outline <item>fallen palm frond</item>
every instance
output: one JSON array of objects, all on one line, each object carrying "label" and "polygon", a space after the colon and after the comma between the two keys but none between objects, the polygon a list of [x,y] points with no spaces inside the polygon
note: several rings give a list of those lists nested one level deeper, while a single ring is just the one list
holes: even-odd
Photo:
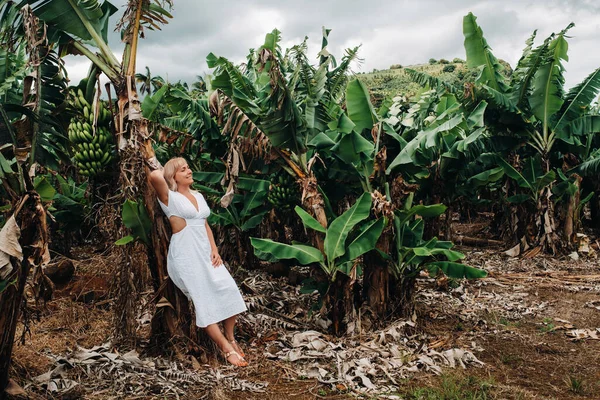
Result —
[{"label": "fallen palm frond", "polygon": [[419,337],[408,335],[404,328],[416,326],[412,321],[398,321],[385,329],[371,334],[359,341],[348,341],[332,342],[323,334],[315,331],[293,332],[272,343],[271,348],[277,346],[281,349],[276,352],[265,352],[266,357],[292,362],[299,375],[314,378],[322,383],[345,387],[357,393],[373,396],[382,393],[397,391],[400,380],[407,378],[410,374],[419,371],[427,371],[437,374],[442,374],[442,367],[465,367],[473,365],[479,366],[483,365],[471,351],[455,348],[442,351],[431,349],[422,343]]},{"label": "fallen palm frond", "polygon": [[81,394],[82,390],[79,386],[85,382],[86,386],[85,392],[92,397],[102,394],[123,397],[138,396],[151,393],[157,395],[178,397],[193,389],[196,393],[206,393],[201,398],[207,398],[211,388],[219,386],[232,390],[264,392],[266,384],[258,382],[253,383],[237,378],[238,374],[207,368],[197,371],[186,370],[181,364],[160,359],[143,358],[134,350],[123,354],[113,351],[110,342],[88,349],[80,347],[77,351],[65,357],[46,354],[55,361],[53,369],[41,375],[34,377],[31,383],[25,386],[25,389],[42,390],[54,396],[63,396],[71,394],[76,391]]}]

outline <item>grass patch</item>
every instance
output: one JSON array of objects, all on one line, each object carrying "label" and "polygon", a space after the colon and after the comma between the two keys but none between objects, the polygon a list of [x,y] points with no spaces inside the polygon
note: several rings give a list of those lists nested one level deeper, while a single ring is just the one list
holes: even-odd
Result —
[{"label": "grass patch", "polygon": [[585,392],[585,384],[583,379],[579,377],[570,375],[571,376],[569,376],[565,378],[565,382],[570,392],[577,395],[583,395]]},{"label": "grass patch", "polygon": [[503,354],[500,356],[500,360],[503,364],[508,365],[516,365],[520,364],[524,361],[523,358],[518,355],[510,354]]},{"label": "grass patch", "polygon": [[444,375],[441,380],[439,387],[417,388],[406,394],[406,398],[409,400],[486,400],[493,398],[493,382],[489,380],[484,380],[473,376],[459,377],[448,375]]},{"label": "grass patch", "polygon": [[544,318],[542,321],[543,326],[539,327],[539,331],[542,333],[546,333],[553,332],[555,328],[555,324],[551,321],[554,321],[550,318]]}]

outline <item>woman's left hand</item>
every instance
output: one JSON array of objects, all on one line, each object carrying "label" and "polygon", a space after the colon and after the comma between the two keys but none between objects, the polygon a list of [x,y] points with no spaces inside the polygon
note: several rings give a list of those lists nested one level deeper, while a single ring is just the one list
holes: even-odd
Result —
[{"label": "woman's left hand", "polygon": [[211,259],[213,267],[217,268],[223,264],[222,260],[219,254],[217,249],[213,249],[211,253]]}]

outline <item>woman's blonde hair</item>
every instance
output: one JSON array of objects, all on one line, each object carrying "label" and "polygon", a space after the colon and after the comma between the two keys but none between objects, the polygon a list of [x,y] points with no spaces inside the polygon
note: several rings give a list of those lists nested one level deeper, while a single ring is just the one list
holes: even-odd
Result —
[{"label": "woman's blonde hair", "polygon": [[176,173],[182,166],[187,164],[187,162],[184,158],[180,157],[170,159],[164,166],[163,173],[164,177],[170,190],[177,191],[178,187],[176,182],[174,178]]}]

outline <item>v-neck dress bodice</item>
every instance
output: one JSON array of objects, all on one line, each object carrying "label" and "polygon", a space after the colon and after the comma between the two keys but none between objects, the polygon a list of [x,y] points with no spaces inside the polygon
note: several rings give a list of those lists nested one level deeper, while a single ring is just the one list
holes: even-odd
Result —
[{"label": "v-neck dress bodice", "polygon": [[180,231],[172,235],[167,258],[167,269],[169,276],[176,286],[193,302],[196,316],[196,324],[200,327],[205,327],[211,324],[216,323],[245,311],[247,309],[237,285],[224,265],[215,268],[211,261],[211,248],[206,228],[206,220],[210,214],[210,209],[203,196],[197,192],[192,192],[198,206],[197,210],[191,199],[176,191],[169,191],[167,205],[159,201],[160,207],[168,218],[172,216],[183,218],[187,225]]},{"label": "v-neck dress bodice", "polygon": [[200,193],[193,191],[191,193],[196,200],[198,206],[198,210],[189,198],[183,194],[179,192],[169,190],[168,197],[168,205],[166,205],[159,200],[161,208],[168,218],[175,216],[188,220],[205,220],[210,214],[210,210],[204,198]]}]

